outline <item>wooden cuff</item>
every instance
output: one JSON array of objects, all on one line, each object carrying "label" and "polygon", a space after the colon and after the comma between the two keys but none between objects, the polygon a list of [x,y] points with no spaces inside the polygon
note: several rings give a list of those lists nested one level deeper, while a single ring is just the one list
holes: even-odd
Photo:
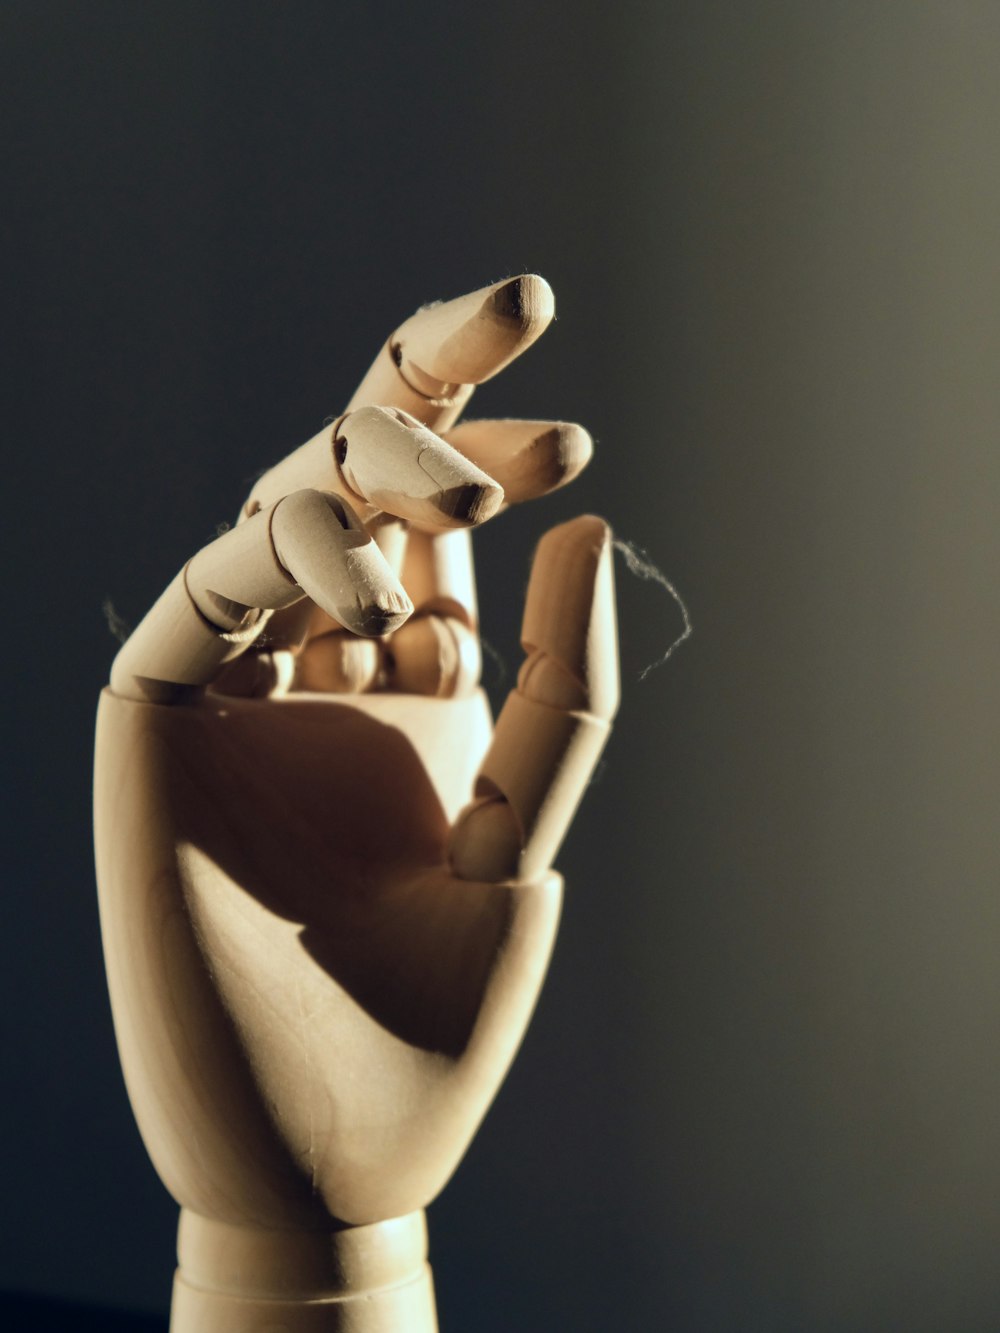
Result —
[{"label": "wooden cuff", "polygon": [[210,1220],[183,1208],[178,1235],[178,1264],[173,1293],[171,1333],[292,1333],[434,1333],[437,1328],[424,1213],[419,1211],[397,1219],[329,1232],[258,1230]]}]

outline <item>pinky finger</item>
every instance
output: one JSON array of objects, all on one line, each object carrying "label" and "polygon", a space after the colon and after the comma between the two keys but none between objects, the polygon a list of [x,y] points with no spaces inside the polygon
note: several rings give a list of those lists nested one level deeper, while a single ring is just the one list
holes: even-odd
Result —
[{"label": "pinky finger", "polygon": [[474,802],[457,818],[448,851],[453,872],[462,879],[490,882],[508,879],[534,881],[549,868],[563,840],[607,738],[618,701],[617,641],[610,529],[599,517],[583,516],[548,532],[538,547],[529,586],[521,638],[527,657],[498,720],[494,737],[477,779]]}]

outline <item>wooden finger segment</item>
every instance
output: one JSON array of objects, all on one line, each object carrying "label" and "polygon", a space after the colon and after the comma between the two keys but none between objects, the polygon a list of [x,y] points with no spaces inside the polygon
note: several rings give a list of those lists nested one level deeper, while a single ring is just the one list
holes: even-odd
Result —
[{"label": "wooden finger segment", "polygon": [[348,405],[348,411],[371,405],[391,405],[410,414],[433,429],[443,431],[457,421],[474,391],[475,385],[440,385],[441,392],[435,395],[433,385],[429,385],[429,392],[422,392],[405,378],[400,367],[398,348],[391,339],[382,348]]},{"label": "wooden finger segment", "polygon": [[346,628],[365,636],[380,636],[398,628],[414,609],[412,603],[377,546],[350,507],[337,496],[306,490],[290,495],[275,506],[271,529],[275,552],[298,586],[325,612]]},{"label": "wooden finger segment", "polygon": [[340,473],[353,495],[360,497],[370,508],[438,530],[470,526],[487,520],[498,510],[504,499],[501,486],[414,417],[397,409],[364,407],[348,413],[341,421],[333,446]]},{"label": "wooden finger segment", "polygon": [[439,431],[455,423],[476,385],[494,376],[544,333],[554,314],[554,298],[550,286],[538,275],[521,275],[453,300],[425,306],[408,319],[390,338],[350,401],[349,410],[369,404],[394,404]]},{"label": "wooden finger segment", "polygon": [[114,694],[126,698],[162,703],[183,699],[191,690],[211,682],[223,664],[243,652],[264,628],[264,617],[241,631],[228,633],[209,623],[198,609],[188,589],[185,569],[174,578],[117,654],[111,669],[110,686]]},{"label": "wooden finger segment", "polygon": [[[312,637],[298,656],[296,684],[299,690],[345,694],[360,694],[378,684],[382,671],[382,646],[374,639],[360,637],[345,630],[333,630]],[[406,631],[405,625],[397,634]]]},{"label": "wooden finger segment", "polygon": [[480,679],[482,658],[477,631],[477,607],[470,534],[465,528],[437,534],[414,529],[409,534],[401,578],[419,613],[390,640],[390,667],[385,680],[388,688],[442,698],[462,697],[474,688]]},{"label": "wooden finger segment", "polygon": [[469,530],[454,530],[445,534],[432,535],[421,531],[410,531],[402,573],[402,580],[415,606],[427,611],[456,616],[471,628],[477,624],[478,610]]},{"label": "wooden finger segment", "polygon": [[402,568],[406,550],[409,526],[405,521],[388,514],[383,514],[372,520],[366,525],[367,529],[393,571],[399,574]]},{"label": "wooden finger segment", "polygon": [[481,672],[481,652],[477,633],[456,617],[423,613],[414,616],[392,637],[387,656],[386,686],[401,692],[440,698],[468,697],[478,684]]},{"label": "wooden finger segment", "polygon": [[185,690],[209,684],[225,664],[244,652],[265,629],[267,610],[290,605],[302,598],[302,592],[282,565],[274,549],[271,530],[273,511],[266,511],[247,523],[227,532],[199,552],[173,580],[117,654],[109,681],[114,692],[128,698],[167,702],[184,697]]},{"label": "wooden finger segment", "polygon": [[465,456],[434,433],[417,418],[397,408],[367,406],[348,412],[262,476],[256,483],[244,509],[245,518],[299,489],[317,489],[342,496],[367,524],[386,514],[441,530],[483,522],[498,510],[503,501],[502,488]]},{"label": "wooden finger segment", "polygon": [[513,691],[503,707],[487,765],[476,786],[478,799],[458,821],[451,847],[451,866],[461,878],[534,880],[551,866],[610,733],[609,723],[584,713],[568,713],[538,703]]},{"label": "wooden finger segment", "polygon": [[280,560],[274,548],[273,525],[277,506],[261,513],[252,521],[229,530],[197,553],[187,565],[186,581],[192,599],[207,621],[218,628],[230,631],[242,624],[251,608],[279,609],[293,605],[302,599],[303,593]]},{"label": "wooden finger segment", "polygon": [[528,655],[515,690],[507,698],[476,784],[476,799],[455,822],[450,845],[451,866],[458,876],[471,880],[535,879],[551,865],[607,739],[618,700],[618,675],[610,533],[602,520],[586,516],[551,531],[539,546],[529,587],[522,637]]},{"label": "wooden finger segment", "polygon": [[334,455],[333,441],[340,420],[327,424],[315,435],[261,475],[255,483],[241,511],[240,521],[250,518],[262,509],[271,506],[287,495],[303,489],[314,489],[329,493],[339,493],[344,489]]},{"label": "wooden finger segment", "polygon": [[393,338],[403,376],[423,392],[432,387],[484,383],[515,359],[545,331],[555,314],[554,296],[548,283],[538,275],[527,274],[514,277],[461,297],[423,307],[402,325]]},{"label": "wooden finger segment", "polygon": [[210,684],[213,693],[224,696],[256,699],[285,697],[295,684],[295,661],[292,653],[284,648],[264,646],[269,643],[275,617],[271,617],[261,635],[246,651],[225,664]]},{"label": "wooden finger segment", "polygon": [[306,594],[340,624],[362,636],[379,636],[399,627],[412,611],[413,605],[376,545],[347,505],[335,496],[307,490],[290,495],[224,534],[197,554],[172,582],[117,655],[111,674],[112,690],[126,697],[166,702],[181,696],[176,689],[208,685],[224,666],[260,638],[271,610],[292,606]]},{"label": "wooden finger segment", "polygon": [[603,520],[594,516],[583,516],[548,531],[537,547],[523,618],[521,640],[528,656],[519,673],[518,688],[526,695],[553,706],[581,708],[609,722],[617,710],[620,694],[611,531]]},{"label": "wooden finger segment", "polygon": [[466,420],[447,431],[447,441],[496,481],[504,490],[505,504],[519,503],[548,493],[572,481],[590,461],[593,451],[593,440],[584,428],[574,423],[512,420]]}]

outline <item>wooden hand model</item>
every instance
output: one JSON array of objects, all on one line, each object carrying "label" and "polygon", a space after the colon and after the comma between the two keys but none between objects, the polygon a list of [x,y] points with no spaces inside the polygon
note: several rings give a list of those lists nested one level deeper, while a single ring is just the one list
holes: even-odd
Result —
[{"label": "wooden hand model", "polygon": [[588,462],[591,440],[579,426],[509,420],[456,423],[475,386],[494,375],[538,337],[554,314],[548,284],[530,275],[416,313],[388,341],[342,417],[259,479],[236,525],[188,562],[120,651],[99,707],[96,766],[97,868],[110,991],[124,1072],[138,1123],[158,1174],[182,1208],[172,1333],[428,1333],[436,1327],[423,1212],[454,1171],[507,1070],[527,1024],[546,969],[558,917],[562,881],[549,869],[606,738],[618,695],[610,534],[600,518],[582,517],[548,532],[536,552],[523,625],[524,664],[493,732],[481,691],[469,529],[510,504],[566,483]]}]

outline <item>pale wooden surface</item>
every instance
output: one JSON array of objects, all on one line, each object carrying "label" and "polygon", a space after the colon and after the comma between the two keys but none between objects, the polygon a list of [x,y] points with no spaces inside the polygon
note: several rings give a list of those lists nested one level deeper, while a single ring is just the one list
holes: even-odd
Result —
[{"label": "pale wooden surface", "polygon": [[468,528],[498,512],[506,500],[531,498],[569,480],[590,457],[589,435],[567,423],[481,423],[442,438],[478,381],[494,373],[542,332],[554,309],[543,280],[525,277],[418,313],[391,338],[343,418],[260,479],[237,526],[193,557],[119,654],[99,710],[95,794],[98,877],[109,983],[122,1062],[138,1123],[157,1171],[183,1209],[173,1333],[249,1333],[269,1329],[423,1333],[436,1326],[421,1212],[453,1173],[515,1054],[544,978],[559,912],[562,882],[550,868],[607,734],[618,696],[610,535],[601,519],[582,517],[547,533],[536,555],[524,617],[525,664],[493,733],[478,681],[476,603]]}]

